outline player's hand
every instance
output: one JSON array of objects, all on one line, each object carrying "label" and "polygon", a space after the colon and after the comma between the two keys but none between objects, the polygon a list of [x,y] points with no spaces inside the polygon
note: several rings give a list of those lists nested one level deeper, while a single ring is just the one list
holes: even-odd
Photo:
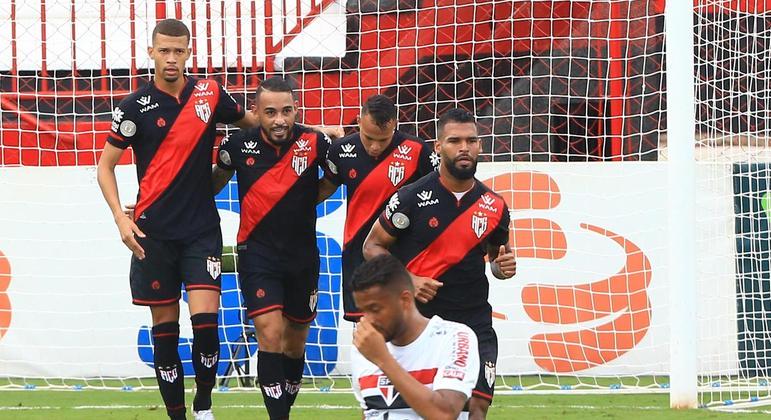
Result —
[{"label": "player's hand", "polygon": [[499,253],[493,262],[493,263],[497,265],[501,277],[507,279],[513,277],[516,273],[516,261],[513,252],[507,251],[505,246],[501,245],[499,249]]},{"label": "player's hand", "polygon": [[123,211],[124,213],[129,219],[134,220],[134,217],[135,213],[134,213],[136,205],[137,204],[133,203],[131,204],[126,204]]},{"label": "player's hand", "polygon": [[365,315],[360,319],[355,328],[353,335],[353,343],[360,353],[367,359],[376,365],[379,365],[389,353],[388,352],[383,335],[379,332]]},{"label": "player's hand", "polygon": [[415,291],[415,299],[422,303],[426,303],[435,297],[439,288],[444,285],[443,283],[428,277],[422,277],[413,275],[412,278]]},{"label": "player's hand", "polygon": [[342,126],[329,126],[327,127],[319,127],[320,131],[325,134],[332,139],[343,138],[345,134]]},{"label": "player's hand", "polygon": [[116,224],[119,230],[123,242],[132,252],[140,260],[145,258],[145,254],[144,250],[136,240],[135,235],[144,239],[145,234],[139,229],[132,219],[124,216],[116,218]]}]

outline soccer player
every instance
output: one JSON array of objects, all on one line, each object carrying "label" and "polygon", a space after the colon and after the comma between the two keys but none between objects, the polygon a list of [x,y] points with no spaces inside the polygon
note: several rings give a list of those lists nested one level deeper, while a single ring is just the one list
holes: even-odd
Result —
[{"label": "soccer player", "polygon": [[347,214],[345,222],[342,259],[344,319],[356,322],[361,315],[353,301],[350,284],[353,272],[364,260],[361,249],[366,236],[391,195],[400,187],[412,182],[433,171],[438,164],[439,158],[426,143],[419,139],[396,130],[397,110],[393,102],[385,95],[375,95],[368,98],[362,107],[358,120],[359,132],[333,141],[327,156],[328,169],[321,183],[319,202],[327,198],[342,184],[347,185]]},{"label": "soccer player", "polygon": [[370,259],[378,255],[391,252],[403,262],[413,277],[420,312],[426,316],[438,315],[447,320],[464,323],[473,329],[478,338],[481,366],[478,380],[469,404],[471,419],[484,419],[493,397],[497,354],[497,337],[492,326],[492,309],[488,302],[489,285],[485,272],[485,254],[491,262],[491,270],[495,277],[506,280],[516,273],[516,263],[508,245],[510,215],[504,200],[474,177],[481,146],[474,117],[466,111],[454,108],[439,117],[435,149],[441,157],[440,169],[401,189],[393,196],[366,239],[363,250],[365,258]]},{"label": "soccer player", "polygon": [[355,301],[364,314],[354,332],[352,356],[353,385],[356,397],[361,402],[365,419],[465,419],[469,413],[461,411],[470,396],[478,375],[479,359],[476,336],[469,327],[434,316],[430,319],[423,316],[415,307],[414,290],[410,275],[398,259],[390,255],[380,255],[362,264],[353,274],[352,285]]},{"label": "soccer player", "polygon": [[[98,165],[98,181],[124,243],[132,252],[130,283],[134,304],[151,307],[154,366],[160,391],[170,419],[185,419],[184,382],[182,366],[178,352],[180,297],[181,283],[186,287],[193,331],[192,363],[195,369],[196,394],[192,405],[196,419],[214,419],[211,410],[211,391],[215,383],[219,353],[218,318],[222,241],[211,181],[211,154],[214,146],[216,123],[233,123],[243,127],[256,125],[256,119],[248,113],[214,80],[196,79],[185,75],[185,64],[191,53],[189,46],[190,32],[182,22],[170,18],[158,23],[152,32],[152,46],[147,49],[156,69],[153,81],[124,98],[113,111],[111,129]],[[134,217],[129,217],[122,211],[114,169],[124,151],[130,145],[135,153],[139,189]]]},{"label": "soccer player", "polygon": [[240,225],[237,238],[239,280],[248,315],[256,328],[258,345],[258,378],[270,420],[287,418],[299,390],[303,373],[305,344],[311,321],[315,318],[318,295],[319,253],[316,243],[316,201],[319,190],[318,168],[324,163],[330,140],[323,134],[296,123],[298,108],[290,85],[283,79],[276,77],[265,80],[257,89],[254,112],[260,123],[260,128],[241,130],[221,143],[213,176],[216,190],[222,188],[236,171],[240,201]]}]

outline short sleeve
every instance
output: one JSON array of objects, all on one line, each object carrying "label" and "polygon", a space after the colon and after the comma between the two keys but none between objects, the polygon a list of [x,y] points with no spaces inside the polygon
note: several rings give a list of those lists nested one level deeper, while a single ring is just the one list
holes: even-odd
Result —
[{"label": "short sleeve", "polygon": [[351,346],[351,358],[352,378],[351,383],[354,396],[362,409],[365,410],[367,409],[366,403],[362,394],[361,387],[359,382],[360,376],[360,370],[362,365],[366,364],[364,357],[359,353],[355,346]]},{"label": "short sleeve", "polygon": [[219,94],[219,100],[215,111],[217,123],[218,122],[229,124],[239,121],[245,116],[245,110],[218,82]]},{"label": "short sleeve", "polygon": [[221,143],[218,150],[216,163],[218,167],[227,170],[236,170],[236,161],[238,158],[240,151],[235,144],[239,142],[240,132],[237,132],[224,138]]},{"label": "short sleeve", "polygon": [[118,148],[125,149],[130,146],[137,137],[141,136],[140,127],[139,114],[135,106],[132,106],[131,101],[129,97],[122,100],[112,111],[112,119],[109,133],[107,139],[108,143]]},{"label": "short sleeve", "polygon": [[408,194],[405,188],[401,188],[391,196],[379,218],[380,223],[386,231],[392,236],[397,237],[406,232],[410,225],[411,209],[411,202],[409,199],[415,194]]},{"label": "short sleeve", "polygon": [[433,143],[424,142],[421,151],[419,159],[419,166],[420,176],[424,176],[438,169],[440,160],[439,156],[433,149]]},{"label": "short sleeve", "polygon": [[433,390],[451,390],[463,393],[467,399],[471,397],[472,391],[478,379],[480,364],[477,337],[471,329],[465,326],[460,326],[448,339],[446,350],[443,354],[443,358],[438,365],[439,369],[433,383]]},{"label": "short sleeve", "polygon": [[342,184],[342,178],[339,173],[340,171],[340,160],[338,151],[340,147],[340,140],[335,140],[330,145],[327,152],[324,170],[324,175],[327,180],[338,186]]},{"label": "short sleeve", "polygon": [[504,203],[502,215],[498,225],[490,234],[488,237],[488,243],[496,246],[503,245],[507,243],[509,239],[510,231],[509,227],[510,225],[510,213],[508,207]]}]

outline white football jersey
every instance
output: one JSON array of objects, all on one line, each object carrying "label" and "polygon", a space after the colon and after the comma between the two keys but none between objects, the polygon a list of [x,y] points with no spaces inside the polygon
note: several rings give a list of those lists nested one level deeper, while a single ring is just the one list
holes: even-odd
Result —
[{"label": "white football jersey", "polygon": [[[418,338],[407,346],[396,346],[387,342],[388,350],[400,365],[419,381],[432,390],[446,389],[461,392],[469,399],[476,383],[480,366],[477,339],[473,331],[463,324],[443,320],[435,315]],[[351,354],[354,392],[364,411],[365,420],[417,420],[422,418],[406,404],[389,380],[378,367],[364,358],[353,345]],[[469,414],[463,411],[457,419],[467,419]]]}]

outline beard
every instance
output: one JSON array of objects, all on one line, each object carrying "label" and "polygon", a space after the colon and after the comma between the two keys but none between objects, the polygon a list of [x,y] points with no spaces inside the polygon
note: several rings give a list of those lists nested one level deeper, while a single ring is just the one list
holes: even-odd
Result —
[{"label": "beard", "polygon": [[288,142],[292,135],[292,127],[286,125],[286,133],[283,137],[279,138],[273,135],[272,130],[266,130],[262,127],[260,128],[267,139],[272,143],[276,145],[282,145]]},{"label": "beard", "polygon": [[473,178],[475,174],[477,165],[477,161],[473,160],[469,166],[462,168],[457,166],[455,161],[450,162],[449,159],[442,158],[442,163],[446,162],[445,166],[449,173],[451,175],[455,178],[461,180],[467,180]]}]

